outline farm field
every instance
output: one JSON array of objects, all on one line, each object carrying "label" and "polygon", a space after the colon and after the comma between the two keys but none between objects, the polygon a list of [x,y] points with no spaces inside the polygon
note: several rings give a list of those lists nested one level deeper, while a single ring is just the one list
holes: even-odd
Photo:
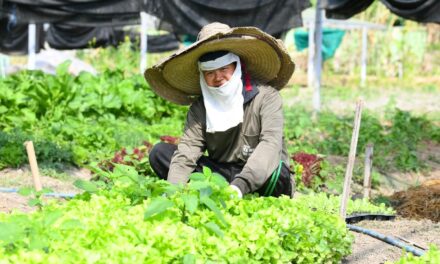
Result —
[{"label": "farm field", "polygon": [[440,1],[426,0],[248,0],[244,1],[78,0],[0,0],[0,264],[117,264],[122,263],[169,264],[330,264],[440,264]]},{"label": "farm field", "polygon": [[[358,161],[354,169],[353,200],[362,193],[363,167],[363,150],[370,141],[375,147],[372,204],[350,204],[349,213],[367,212],[391,213],[381,202],[392,205],[390,195],[438,178],[440,173],[439,110],[435,102],[440,100],[438,89],[423,89],[412,99],[414,103],[405,105],[412,91],[407,89],[397,89],[376,95],[375,87],[356,90],[345,88],[326,87],[323,93],[323,110],[318,120],[312,120],[307,100],[311,100],[311,90],[294,85],[281,92],[285,102],[285,133],[290,154],[302,152],[320,155],[320,171],[305,177],[307,168],[292,158],[292,170],[296,170],[297,194],[293,200],[283,199],[281,204],[269,198],[249,198],[239,201],[223,188],[224,184],[209,172],[195,177],[194,186],[176,190],[164,183],[156,180],[148,164],[148,149],[158,141],[171,141],[180,136],[186,108],[170,104],[155,96],[139,76],[109,70],[102,76],[81,75],[75,78],[67,73],[66,66],[59,67],[57,75],[52,76],[41,73],[22,72],[0,81],[1,99],[3,104],[0,140],[2,144],[0,183],[3,188],[19,188],[21,193],[1,193],[0,210],[7,213],[0,216],[0,239],[5,263],[36,262],[46,263],[71,262],[71,255],[81,254],[86,259],[142,260],[147,261],[152,255],[145,255],[145,250],[154,248],[166,262],[173,260],[188,263],[201,260],[224,261],[223,257],[238,262],[250,259],[265,261],[309,263],[313,262],[376,263],[384,261],[398,261],[402,255],[401,250],[360,234],[349,232],[337,215],[338,202],[326,194],[337,194],[341,192],[352,127],[354,102],[359,97],[364,98],[365,103],[358,148]],[[397,212],[397,220],[384,222],[364,221],[358,224],[390,235],[399,235],[426,247],[439,244],[440,230],[437,218],[419,220],[407,220]],[[34,142],[44,184],[51,192],[72,194],[86,192],[78,198],[67,202],[32,193],[32,183],[23,142],[31,138]],[[264,236],[258,232],[242,241],[241,251],[222,256],[224,241],[236,241],[251,234],[233,231],[253,228],[270,232]],[[197,237],[203,242],[199,245],[191,244],[175,249],[171,239],[177,236],[183,241]],[[107,243],[114,240],[121,244],[120,250],[109,252]],[[65,241],[75,241],[77,250],[67,254]],[[306,230],[309,235],[293,241],[289,231],[300,234]],[[243,220],[246,214],[250,217],[242,226],[236,226],[235,218]],[[249,209],[256,200],[264,210]],[[87,245],[92,241],[101,240],[92,251]],[[110,219],[116,220],[105,224],[113,227],[104,232],[102,225]],[[320,194],[319,203],[311,200],[315,192]],[[430,252],[434,259],[440,254],[434,247]],[[260,214],[273,217],[261,222]],[[323,234],[336,227],[337,233]],[[305,226],[296,226],[299,217]],[[309,229],[306,225],[314,225],[317,229]],[[275,236],[270,240],[266,239],[269,234]],[[41,100],[27,101],[28,97]],[[137,97],[127,96],[135,92]],[[62,241],[57,236],[68,238]],[[142,240],[144,235],[151,239]],[[43,98],[38,93],[46,93]],[[169,193],[165,197],[159,193]],[[119,232],[117,237],[111,232]],[[126,236],[132,237],[129,243]]]},{"label": "farm field", "polygon": [[[284,134],[290,159],[290,170],[295,173],[296,191],[293,198],[258,197],[255,193],[238,198],[223,178],[208,169],[192,174],[188,185],[172,185],[158,178],[150,167],[148,156],[153,145],[160,142],[178,144],[189,107],[176,105],[157,96],[139,72],[139,48],[126,40],[117,47],[77,50],[75,56],[94,67],[99,74],[85,72],[73,74],[70,62],[60,64],[54,74],[23,70],[0,78],[0,263],[292,263],[440,263],[440,98],[439,45],[433,41],[419,52],[420,47],[406,47],[400,42],[392,42],[394,33],[370,33],[368,77],[364,86],[359,85],[357,49],[360,45],[358,32],[350,31],[335,58],[325,62],[321,91],[321,109],[318,114],[313,111],[313,89],[307,86],[307,55],[288,47],[297,67],[296,72],[283,90]],[[351,231],[345,220],[338,216],[354,123],[355,103],[360,99],[364,102],[347,212],[348,218],[366,215],[362,220],[349,224],[402,240],[414,249],[424,252],[424,256],[418,257],[370,236]],[[43,189],[36,192],[24,142],[33,141]],[[373,145],[370,199],[364,199],[365,150]],[[148,65],[152,65],[170,54],[166,53],[148,54]],[[419,33],[420,29],[409,23],[400,34],[413,31]]]}]

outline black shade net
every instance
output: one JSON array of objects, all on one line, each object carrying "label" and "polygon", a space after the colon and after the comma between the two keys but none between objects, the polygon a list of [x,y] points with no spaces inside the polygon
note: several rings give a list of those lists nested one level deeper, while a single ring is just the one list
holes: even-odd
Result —
[{"label": "black shade net", "polygon": [[54,24],[49,27],[46,39],[50,47],[57,49],[79,49],[96,47],[117,46],[120,42],[124,40],[124,31],[111,27],[84,27],[59,24]]},{"label": "black shade net", "polygon": [[[183,35],[196,36],[203,26],[214,21],[225,23],[231,26],[255,26],[276,37],[291,29],[302,25],[301,11],[311,6],[309,0],[225,0],[219,1],[207,0],[54,0],[0,0],[0,51],[7,53],[27,53],[27,24],[36,22],[38,40],[36,44],[37,51],[42,47],[45,39],[41,23],[52,23],[46,38],[50,46],[60,49],[70,49],[113,45],[117,45],[124,39],[124,33],[117,28],[128,25],[137,25],[141,22],[139,12],[144,11],[159,18],[161,22],[159,27],[175,34],[163,36],[152,36],[148,38],[148,50],[153,53],[177,48],[178,44],[174,35]],[[383,4],[398,16],[420,22],[433,22],[440,23],[440,0],[380,0]],[[326,11],[327,17],[345,19],[361,12],[370,6],[374,0],[324,0],[320,3]]]},{"label": "black shade net", "polygon": [[393,13],[400,17],[420,22],[431,22],[440,23],[440,0],[381,0],[382,3]]},{"label": "black shade net", "polygon": [[[19,25],[11,23],[6,19],[0,19],[0,52],[8,54],[12,54],[21,55],[28,53],[28,25]],[[36,25],[36,36],[35,51],[38,53],[44,44],[44,33],[42,25]]]},{"label": "black shade net", "polygon": [[[380,0],[390,11],[400,17],[423,23],[429,22],[440,23],[440,0]],[[347,19],[363,11],[371,5],[374,0],[322,0],[322,8],[326,9],[326,16],[330,18]]]},{"label": "black shade net", "polygon": [[366,9],[372,4],[374,0],[322,0],[321,5],[326,11],[326,17],[330,18],[341,19],[347,19],[359,13],[360,13]]},{"label": "black shade net", "polygon": [[227,24],[232,27],[241,26],[255,26],[272,35],[277,36],[295,27],[302,26],[302,21],[301,12],[308,7],[310,7],[310,2],[302,0],[224,0],[220,1],[198,0],[169,0],[165,1],[157,0],[148,0],[145,6],[145,11],[157,17],[163,22],[160,27],[165,30],[179,34],[186,34],[196,36],[202,27],[207,24],[215,21]]},{"label": "black shade net", "polygon": [[[125,31],[117,27],[84,27],[65,25],[51,25],[47,33],[46,40],[51,47],[57,49],[79,49],[100,47],[113,46],[117,46],[125,40],[125,38],[129,38],[132,43],[139,43],[139,33],[132,31]],[[179,43],[174,34],[165,34],[163,35],[153,35],[147,37],[147,51],[152,53],[168,51],[177,49],[179,47]]]},{"label": "black shade net", "polygon": [[118,26],[139,24],[139,14],[142,10],[142,5],[143,1],[139,0],[80,0],[76,1],[72,0],[3,0],[3,4],[1,7],[4,13],[7,13],[15,19],[19,24],[36,23],[60,23],[79,26]]}]

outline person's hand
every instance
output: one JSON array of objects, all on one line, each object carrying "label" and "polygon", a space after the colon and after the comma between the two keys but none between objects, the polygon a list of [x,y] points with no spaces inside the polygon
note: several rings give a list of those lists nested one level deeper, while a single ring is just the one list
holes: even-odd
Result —
[{"label": "person's hand", "polygon": [[242,198],[243,196],[242,192],[241,191],[238,187],[234,185],[230,185],[231,189],[233,189],[237,194],[238,198]]}]

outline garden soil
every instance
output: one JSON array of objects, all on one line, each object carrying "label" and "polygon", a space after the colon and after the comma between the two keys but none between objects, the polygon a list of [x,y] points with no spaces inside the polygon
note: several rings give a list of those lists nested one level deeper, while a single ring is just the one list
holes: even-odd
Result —
[{"label": "garden soil", "polygon": [[[53,192],[72,194],[78,193],[81,191],[73,186],[73,182],[78,179],[90,179],[91,175],[90,171],[85,169],[71,168],[66,170],[66,178],[57,179],[49,176],[41,175],[41,180],[43,187],[49,188],[53,190]],[[28,167],[24,167],[17,169],[5,169],[0,172],[0,187],[9,188],[33,187],[32,175]],[[32,211],[36,208],[28,206],[28,198],[15,193],[4,193],[0,192],[0,212],[22,211],[26,212]]]},{"label": "garden soil", "polygon": [[[440,247],[440,224],[427,220],[409,220],[401,218],[397,218],[397,220],[391,221],[364,221],[354,224],[354,225],[369,229],[388,236],[401,237],[424,248],[429,248],[429,244],[434,244]],[[388,244],[364,234],[354,232],[350,232],[354,235],[354,243],[352,246],[352,254],[345,258],[341,263],[360,264],[374,264],[385,263],[386,261],[395,262],[404,255],[403,251],[399,248]]]}]

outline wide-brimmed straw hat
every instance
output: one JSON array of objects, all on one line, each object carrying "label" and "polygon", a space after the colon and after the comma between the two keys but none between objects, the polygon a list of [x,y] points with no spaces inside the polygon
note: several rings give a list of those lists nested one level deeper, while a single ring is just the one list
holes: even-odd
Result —
[{"label": "wide-brimmed straw hat", "polygon": [[216,22],[204,26],[200,32],[197,41],[191,45],[175,53],[161,62],[146,70],[144,75],[151,88],[160,96],[174,103],[185,105],[189,104],[196,100],[201,94],[199,79],[198,61],[199,57],[206,53],[216,51],[224,50],[229,51],[239,56],[246,66],[246,71],[250,74],[251,78],[264,84],[268,84],[279,90],[286,85],[294,71],[295,66],[284,46],[281,40],[278,40],[257,28],[253,27],[239,27],[231,28],[227,25]]}]

